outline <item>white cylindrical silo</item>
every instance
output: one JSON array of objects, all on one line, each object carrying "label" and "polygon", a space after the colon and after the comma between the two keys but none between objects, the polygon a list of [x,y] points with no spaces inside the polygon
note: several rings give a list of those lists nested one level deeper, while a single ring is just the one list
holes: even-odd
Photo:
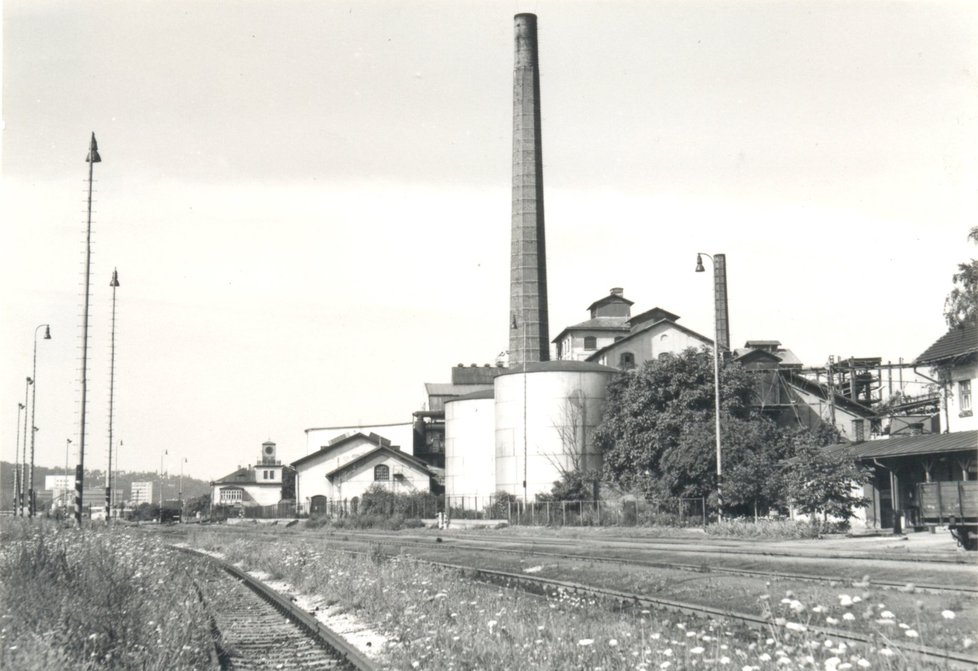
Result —
[{"label": "white cylindrical silo", "polygon": [[496,491],[495,473],[494,410],[493,390],[483,390],[445,401],[445,493],[449,498],[470,497],[486,500]]},{"label": "white cylindrical silo", "polygon": [[495,445],[496,489],[509,492],[522,498],[525,492],[530,501],[539,493],[550,493],[555,481],[559,480],[564,472],[578,468],[601,469],[601,454],[595,450],[591,438],[593,431],[601,421],[609,382],[618,370],[594,363],[562,360],[527,364],[525,374],[520,366],[495,378]]}]

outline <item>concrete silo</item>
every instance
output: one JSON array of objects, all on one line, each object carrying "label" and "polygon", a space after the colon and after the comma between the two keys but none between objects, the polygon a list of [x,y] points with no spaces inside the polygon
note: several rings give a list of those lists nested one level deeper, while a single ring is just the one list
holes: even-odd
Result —
[{"label": "concrete silo", "polygon": [[601,455],[592,446],[591,435],[601,420],[610,380],[618,371],[613,368],[589,362],[566,361],[532,363],[513,369],[495,378],[495,461],[496,489],[532,500],[537,493],[548,493],[563,472],[581,468],[601,468]]},{"label": "concrete silo", "polygon": [[494,428],[495,415],[493,390],[482,390],[445,401],[445,493],[451,500],[460,497],[476,497],[486,501],[496,490],[496,478]]}]

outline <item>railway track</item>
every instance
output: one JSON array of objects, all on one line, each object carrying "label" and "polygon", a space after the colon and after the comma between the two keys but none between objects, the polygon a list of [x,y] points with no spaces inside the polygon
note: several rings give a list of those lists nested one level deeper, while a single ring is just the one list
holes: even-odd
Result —
[{"label": "railway track", "polygon": [[240,670],[261,669],[373,671],[377,668],[371,660],[321,624],[318,620],[260,581],[237,568],[218,559],[186,548],[174,548],[184,553],[198,568],[193,574],[198,594],[210,612],[215,643],[214,659],[221,669]]},{"label": "railway track", "polygon": [[[488,542],[463,538],[461,542],[453,538],[422,539],[363,533],[349,533],[340,538],[335,534],[329,537],[332,543],[366,543],[395,548],[400,551],[407,547],[428,551],[482,551],[555,560],[583,561],[676,570],[695,573],[707,573],[742,576],[755,578],[789,580],[828,584],[861,580],[867,571],[854,567],[852,558],[845,559],[850,565],[841,570],[832,567],[830,575],[810,573],[720,565],[703,561],[694,563],[636,556],[621,557],[586,553],[574,553],[555,551],[547,544],[531,542],[513,547],[502,547],[496,541]],[[904,590],[911,582],[915,591],[960,594],[978,596],[978,586],[973,571],[966,581],[961,580],[943,584],[907,579],[898,580],[874,577],[872,583],[873,587]],[[725,549],[700,550],[695,553],[713,559],[720,555],[727,555],[729,550]],[[738,559],[742,561],[746,553],[740,552]],[[768,561],[770,556],[754,554]],[[876,577],[880,574],[879,569],[872,571]],[[896,564],[907,564],[893,559]],[[915,562],[910,565],[915,567],[919,564]],[[729,557],[722,558],[730,562]]]},{"label": "railway track", "polygon": [[[644,609],[653,608],[699,616],[721,618],[743,623],[752,628],[787,628],[788,624],[779,625],[771,618],[730,610],[698,605],[684,602],[589,586],[576,583],[514,573],[422,560],[429,564],[460,572],[469,577],[505,587],[519,589],[549,597],[571,594],[599,599],[615,610]],[[978,656],[893,640],[882,641],[879,637],[866,635],[851,631],[833,629],[805,624],[806,629],[830,639],[842,640],[867,646],[879,646],[884,643],[888,647],[942,668],[978,669]]]}]

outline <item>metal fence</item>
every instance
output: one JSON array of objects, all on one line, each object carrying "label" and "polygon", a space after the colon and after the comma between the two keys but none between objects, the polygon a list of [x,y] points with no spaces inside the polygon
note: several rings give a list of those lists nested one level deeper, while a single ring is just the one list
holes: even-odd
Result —
[{"label": "metal fence", "polygon": [[[487,522],[505,522],[512,525],[568,526],[642,526],[657,525],[684,526],[705,526],[708,514],[704,498],[673,499],[658,501],[632,500],[607,501],[597,500],[552,501],[533,501],[524,503],[522,499],[512,496],[465,496],[453,497],[430,495],[419,495],[408,497],[394,497],[378,501],[370,501],[355,499],[319,499],[309,507],[309,516],[343,517],[360,514],[387,516],[399,515],[407,519],[434,519],[442,512],[450,525],[451,520],[477,520]],[[262,509],[249,507],[244,515],[250,518],[275,516],[272,506]],[[280,517],[293,517],[295,511],[290,511]]]}]

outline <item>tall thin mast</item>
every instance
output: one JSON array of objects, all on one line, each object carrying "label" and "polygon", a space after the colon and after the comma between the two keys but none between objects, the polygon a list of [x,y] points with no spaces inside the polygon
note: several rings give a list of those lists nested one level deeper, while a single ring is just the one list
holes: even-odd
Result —
[{"label": "tall thin mast", "polygon": [[112,495],[112,462],[113,438],[114,381],[115,341],[116,307],[116,290],[119,286],[117,270],[114,268],[110,285],[112,289],[111,343],[110,348],[109,408],[108,413],[108,441],[109,445],[108,458],[108,467],[106,475],[105,495],[106,507],[106,523],[110,523],[111,517]]},{"label": "tall thin mast", "polygon": [[86,160],[89,164],[87,210],[86,252],[82,344],[81,389],[80,430],[79,462],[76,468],[75,489],[75,517],[77,525],[81,527],[82,521],[84,482],[84,464],[86,433],[87,392],[87,361],[88,339],[90,284],[91,252],[91,231],[93,168],[94,164],[101,161],[98,151],[97,142],[93,131],[91,136],[90,147]]}]

